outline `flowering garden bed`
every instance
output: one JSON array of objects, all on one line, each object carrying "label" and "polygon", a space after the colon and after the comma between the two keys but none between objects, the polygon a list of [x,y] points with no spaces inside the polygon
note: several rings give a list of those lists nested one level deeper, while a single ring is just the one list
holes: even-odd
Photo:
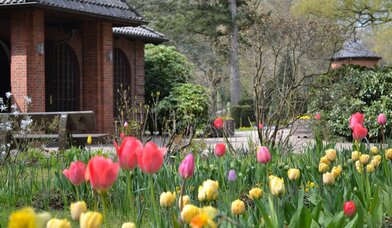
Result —
[{"label": "flowering garden bed", "polygon": [[118,154],[104,154],[100,151],[92,152],[88,149],[73,149],[43,157],[34,154],[35,164],[30,163],[33,156],[20,155],[12,161],[1,166],[0,191],[1,227],[43,227],[47,222],[47,227],[99,227],[103,224],[107,227],[271,227],[383,227],[391,226],[392,206],[392,149],[377,147],[369,148],[363,142],[368,130],[363,125],[363,116],[355,113],[350,122],[354,139],[352,150],[335,150],[332,144],[325,145],[317,141],[316,145],[307,148],[303,154],[291,154],[261,145],[254,153],[238,154],[229,147],[219,146],[206,157],[201,155],[201,151],[192,150],[182,151],[174,157],[152,142],[144,144],[132,137],[123,137],[119,145],[114,145]]}]

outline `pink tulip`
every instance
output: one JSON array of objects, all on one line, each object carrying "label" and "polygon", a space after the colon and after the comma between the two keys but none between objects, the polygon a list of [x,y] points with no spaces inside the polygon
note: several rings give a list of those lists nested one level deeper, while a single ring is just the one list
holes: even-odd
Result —
[{"label": "pink tulip", "polygon": [[379,115],[377,119],[378,124],[381,125],[385,125],[387,121],[386,115],[383,113],[379,114]]},{"label": "pink tulip", "polygon": [[83,162],[78,161],[74,162],[71,162],[69,170],[64,168],[63,173],[70,181],[73,185],[77,186],[81,184],[85,181],[85,176],[86,166]]},{"label": "pink tulip", "polygon": [[86,172],[85,176],[86,180],[89,180],[92,188],[96,190],[100,193],[105,192],[111,187],[116,180],[118,176],[119,168],[120,168],[118,163],[114,163],[111,159],[107,159],[100,155],[92,157],[88,163]]},{"label": "pink tulip", "polygon": [[119,135],[122,140],[125,136],[125,134],[124,133],[120,133],[120,135]]},{"label": "pink tulip", "polygon": [[354,215],[356,212],[356,205],[354,201],[346,201],[343,206],[344,212],[344,214],[350,217]]},{"label": "pink tulip", "polygon": [[120,147],[119,148],[117,142],[114,142],[114,145],[117,151],[117,153],[119,160],[119,164],[122,169],[126,170],[130,170],[134,169],[137,165],[138,164],[137,159],[137,154],[141,151],[143,150],[143,144],[137,139],[136,138],[127,136],[123,140]]},{"label": "pink tulip", "polygon": [[161,167],[163,163],[163,159],[166,152],[166,148],[158,148],[158,146],[153,142],[149,142],[145,145],[144,150],[139,151],[137,155],[138,164],[142,171],[146,173],[156,173]]},{"label": "pink tulip", "polygon": [[314,119],[316,120],[320,120],[321,118],[321,116],[318,112],[316,115],[315,113]]},{"label": "pink tulip", "polygon": [[364,114],[358,112],[354,114],[350,117],[349,123],[350,121],[350,128],[353,129],[357,123],[361,125],[365,124],[364,123]]},{"label": "pink tulip", "polygon": [[219,117],[215,119],[214,123],[213,123],[215,128],[217,129],[221,129],[223,126],[223,120]]},{"label": "pink tulip", "polygon": [[262,129],[263,127],[263,126],[260,122],[258,125],[258,129]]},{"label": "pink tulip", "polygon": [[214,154],[219,157],[225,156],[224,155],[226,151],[226,145],[224,144],[216,144]]},{"label": "pink tulip", "polygon": [[127,128],[128,126],[128,122],[124,122],[124,127]]},{"label": "pink tulip", "polygon": [[369,131],[360,124],[358,123],[354,126],[352,136],[353,134],[353,139],[359,141],[366,137],[366,136],[368,132]]},{"label": "pink tulip", "polygon": [[262,146],[258,149],[257,154],[258,163],[259,162],[263,164],[266,164],[271,161],[271,155],[268,148],[264,146]]},{"label": "pink tulip", "polygon": [[180,176],[186,179],[192,176],[194,172],[195,164],[194,158],[192,154],[188,154],[184,160],[181,163],[179,167],[179,172]]}]

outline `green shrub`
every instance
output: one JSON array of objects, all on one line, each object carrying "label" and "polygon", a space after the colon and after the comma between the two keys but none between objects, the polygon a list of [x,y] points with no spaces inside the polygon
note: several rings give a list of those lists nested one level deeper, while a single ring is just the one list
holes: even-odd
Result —
[{"label": "green shrub", "polygon": [[[347,66],[340,69],[335,70],[322,76],[320,81],[323,88],[311,94],[314,98],[312,105],[317,111],[321,113],[322,117],[326,119],[328,124],[335,133],[345,136],[351,136],[351,129],[348,127],[350,115],[356,112],[361,112],[365,114],[365,127],[369,129],[369,137],[374,138],[379,136],[379,126],[377,123],[377,117],[379,113],[383,113],[392,118],[392,68],[380,69],[370,69],[354,66]],[[390,133],[392,124],[389,121],[386,126],[386,132]]]}]

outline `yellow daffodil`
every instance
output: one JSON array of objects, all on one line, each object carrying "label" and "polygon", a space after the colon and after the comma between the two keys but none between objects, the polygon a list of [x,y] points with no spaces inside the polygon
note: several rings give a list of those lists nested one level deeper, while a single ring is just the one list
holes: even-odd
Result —
[{"label": "yellow daffodil", "polygon": [[231,205],[231,211],[233,215],[240,215],[244,213],[245,211],[245,204],[242,200],[236,199],[238,200],[233,201]]},{"label": "yellow daffodil", "polygon": [[78,221],[80,219],[80,215],[83,213],[87,212],[87,207],[85,202],[83,201],[79,201],[75,203],[71,203],[70,210],[71,214],[71,218],[76,221]]},{"label": "yellow daffodil", "polygon": [[288,178],[293,181],[296,180],[298,180],[300,176],[300,170],[298,169],[292,168],[288,170]]},{"label": "yellow daffodil", "polygon": [[323,175],[323,183],[326,185],[333,185],[335,182],[335,178],[333,174],[329,172],[325,173]]},{"label": "yellow daffodil", "polygon": [[329,161],[334,161],[336,158],[336,150],[334,149],[329,149],[325,151],[326,156]]},{"label": "yellow daffodil", "polygon": [[160,199],[160,206],[163,207],[167,207],[165,208],[171,207],[174,203],[176,199],[176,194],[175,192],[171,193],[173,192],[163,192],[162,194],[161,192]]},{"label": "yellow daffodil", "polygon": [[248,197],[252,200],[259,199],[261,198],[263,194],[263,190],[259,188],[252,188],[249,192]]}]

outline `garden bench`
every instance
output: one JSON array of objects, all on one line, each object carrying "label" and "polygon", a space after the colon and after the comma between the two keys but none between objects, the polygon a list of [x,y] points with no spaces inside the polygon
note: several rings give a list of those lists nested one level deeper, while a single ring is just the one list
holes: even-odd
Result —
[{"label": "garden bench", "polygon": [[13,119],[21,120],[28,115],[32,121],[34,128],[32,132],[28,134],[12,134],[7,137],[9,141],[12,136],[15,140],[32,139],[56,139],[59,149],[65,149],[74,144],[82,142],[86,144],[86,138],[90,135],[94,138],[104,138],[108,136],[107,134],[87,134],[87,133],[95,130],[95,117],[93,111],[72,111],[68,112],[39,112],[21,113],[17,114],[13,113],[0,113],[0,120],[3,122]]}]

